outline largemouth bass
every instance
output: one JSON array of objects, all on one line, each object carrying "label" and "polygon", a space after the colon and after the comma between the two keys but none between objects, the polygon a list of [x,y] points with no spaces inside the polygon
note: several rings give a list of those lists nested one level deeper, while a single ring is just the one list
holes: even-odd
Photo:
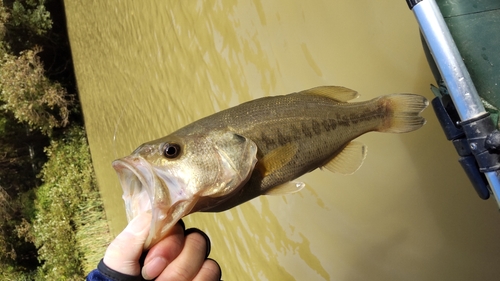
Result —
[{"label": "largemouth bass", "polygon": [[260,98],[222,111],[194,122],[164,137],[141,145],[131,155],[114,161],[113,166],[117,173],[124,192],[123,196],[129,221],[142,212],[151,211],[153,219],[145,247],[149,248],[166,236],[174,224],[184,216],[194,212],[218,212],[226,210],[263,194],[282,194],[298,192],[305,184],[294,181],[297,177],[321,167],[334,172],[350,175],[359,168],[366,156],[366,146],[352,139],[371,131],[398,133],[409,132],[418,129],[425,123],[425,119],[419,115],[429,103],[424,97],[412,94],[396,94],[379,97],[365,102],[351,103],[346,102],[357,97],[357,92],[343,87],[333,86],[324,86],[286,95]]}]

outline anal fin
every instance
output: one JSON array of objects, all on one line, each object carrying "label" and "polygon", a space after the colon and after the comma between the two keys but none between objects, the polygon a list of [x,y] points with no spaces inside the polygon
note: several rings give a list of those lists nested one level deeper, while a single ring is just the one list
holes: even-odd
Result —
[{"label": "anal fin", "polygon": [[322,167],[334,173],[347,174],[345,175],[352,174],[360,168],[366,157],[367,152],[367,148],[364,144],[355,141],[351,141],[340,153]]},{"label": "anal fin", "polygon": [[298,192],[304,188],[305,184],[301,182],[290,181],[272,188],[268,190],[263,194],[266,195],[281,195],[294,193]]}]

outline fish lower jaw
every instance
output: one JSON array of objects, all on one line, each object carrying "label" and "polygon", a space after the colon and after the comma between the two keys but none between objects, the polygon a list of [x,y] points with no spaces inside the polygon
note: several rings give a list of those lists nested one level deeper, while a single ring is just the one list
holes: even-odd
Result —
[{"label": "fish lower jaw", "polygon": [[113,167],[116,171],[123,190],[123,195],[122,197],[124,201],[126,209],[128,222],[130,221],[141,213],[147,212],[151,212],[152,208],[154,189],[156,182],[154,176],[152,175],[150,166],[146,161],[141,158],[133,157],[126,157],[124,158],[113,161]]},{"label": "fish lower jaw", "polygon": [[144,249],[148,249],[158,242],[165,236],[165,232],[172,228],[171,224],[171,220],[168,220],[168,214],[164,211],[158,208],[152,208],[152,220],[149,233],[144,245]]},{"label": "fish lower jaw", "polygon": [[140,214],[146,212],[151,212],[152,208],[151,201],[147,192],[144,189],[132,195],[127,196],[123,196],[123,201],[124,199],[127,215],[128,222],[134,218]]}]

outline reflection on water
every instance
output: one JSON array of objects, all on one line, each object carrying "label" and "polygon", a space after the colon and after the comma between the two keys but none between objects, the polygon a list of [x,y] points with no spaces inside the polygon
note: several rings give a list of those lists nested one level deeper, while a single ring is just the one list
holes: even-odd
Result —
[{"label": "reflection on water", "polygon": [[[427,85],[433,81],[421,50],[415,20],[404,2],[360,0],[356,1],[244,1],[134,1],[124,0],[102,1],[81,1],[65,0],[70,38],[77,78],[94,165],[112,232],[116,235],[126,224],[121,189],[111,163],[114,159],[127,155],[142,143],[165,135],[186,124],[217,111],[260,96],[284,94],[326,84],[342,85],[359,90],[363,100],[394,92],[412,92],[430,95]],[[491,280],[499,276],[500,228],[494,202],[479,202],[460,169],[451,145],[445,142],[440,129],[431,111],[427,110],[428,125],[417,132],[401,136],[371,134],[360,138],[370,147],[366,162],[355,175],[347,177],[316,171],[303,177],[308,187],[298,194],[260,198],[228,211],[216,214],[195,214],[186,218],[186,224],[206,230],[213,242],[212,256],[222,265],[224,280],[469,280],[474,279]]]},{"label": "reflection on water", "polygon": [[[213,246],[217,248],[217,253],[223,253],[222,259],[234,259],[238,261],[237,265],[228,268],[224,267],[224,274],[228,271],[228,276],[248,276],[248,280],[275,280],[271,277],[279,277],[283,280],[303,280],[308,278],[330,280],[330,276],[323,266],[321,262],[310,249],[310,243],[307,237],[299,231],[291,224],[280,220],[275,216],[266,197],[220,214],[196,214],[184,219],[188,225],[195,225],[200,228],[207,229],[212,241]],[[293,260],[298,257],[303,260],[305,264],[298,264]],[[270,269],[262,268],[263,264],[272,265]],[[210,225],[215,222],[217,225],[217,229]],[[295,269],[289,266],[295,263]],[[225,219],[219,219],[224,215]]]}]

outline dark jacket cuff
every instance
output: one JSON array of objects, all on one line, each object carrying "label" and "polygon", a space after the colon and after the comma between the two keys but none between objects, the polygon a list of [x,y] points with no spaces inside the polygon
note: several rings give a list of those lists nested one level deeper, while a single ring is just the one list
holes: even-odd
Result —
[{"label": "dark jacket cuff", "polygon": [[142,281],[144,280],[141,275],[137,276],[133,276],[121,273],[114,270],[108,267],[103,261],[103,259],[101,259],[99,263],[97,268],[101,274],[110,279],[116,281]]}]

